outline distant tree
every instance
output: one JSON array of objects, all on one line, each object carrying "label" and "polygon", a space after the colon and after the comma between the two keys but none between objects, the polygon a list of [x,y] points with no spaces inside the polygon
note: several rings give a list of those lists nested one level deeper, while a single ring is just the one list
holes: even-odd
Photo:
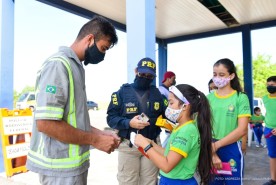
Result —
[{"label": "distant tree", "polygon": [[34,91],[35,89],[35,88],[31,86],[27,86],[25,87],[24,87],[22,91],[20,93],[16,91],[14,91],[14,106],[16,101],[17,102],[19,97],[23,94],[30,91]]},{"label": "distant tree", "polygon": [[19,97],[19,94],[15,89],[14,94],[13,103],[15,106],[15,104]]},{"label": "distant tree", "polygon": [[[254,97],[261,97],[267,93],[266,86],[266,80],[269,76],[276,75],[276,64],[271,62],[271,56],[267,55],[260,55],[260,54],[254,59],[253,60],[253,85]],[[239,77],[241,81],[241,84],[244,85],[243,70],[243,69],[242,65],[237,65],[237,72]]]}]

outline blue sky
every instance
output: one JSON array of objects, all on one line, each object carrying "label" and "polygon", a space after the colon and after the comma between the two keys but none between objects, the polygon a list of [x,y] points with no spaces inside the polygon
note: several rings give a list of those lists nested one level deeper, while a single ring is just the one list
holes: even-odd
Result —
[{"label": "blue sky", "polygon": [[[37,71],[45,59],[57,51],[59,46],[70,46],[75,39],[81,26],[88,21],[87,19],[77,16],[33,0],[19,0],[15,2],[15,53],[14,62],[15,66],[14,77],[14,89],[20,92],[26,85],[34,86]],[[203,92],[207,93],[207,84],[212,75],[212,64],[221,58],[230,58],[236,64],[242,64],[242,48],[241,33],[233,34],[172,44],[168,45],[168,70],[175,71],[177,78],[177,83],[187,83],[194,86]],[[89,65],[85,67],[86,71],[86,86],[88,98],[95,101],[109,101],[111,93],[119,89],[122,84],[127,82],[127,62],[126,34],[118,30],[119,43],[107,52],[104,62],[97,65]],[[263,54],[272,56],[272,62],[276,63],[276,27],[256,31],[252,31],[252,47],[253,59],[259,54]],[[130,72],[135,72],[132,68]]]}]

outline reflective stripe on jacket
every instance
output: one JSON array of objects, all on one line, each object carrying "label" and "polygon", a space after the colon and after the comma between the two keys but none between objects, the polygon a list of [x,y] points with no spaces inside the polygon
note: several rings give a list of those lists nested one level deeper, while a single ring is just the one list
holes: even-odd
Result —
[{"label": "reflective stripe on jacket", "polygon": [[[89,150],[85,152],[81,153],[80,150],[79,145],[72,144],[68,144],[68,150],[62,152],[67,153],[66,157],[60,158],[50,158],[46,156],[52,156],[48,152],[46,155],[44,148],[46,147],[43,138],[42,134],[40,134],[39,141],[39,145],[36,151],[30,149],[28,156],[28,160],[32,161],[36,166],[37,168],[44,169],[68,169],[77,168],[81,166],[85,162],[89,160],[90,153]],[[67,58],[60,56],[56,56],[58,57],[53,57],[48,60],[48,62],[61,62],[66,68],[68,72],[69,80],[69,111],[66,119],[67,123],[77,129],[76,112],[74,90],[74,83],[72,71],[70,64]],[[43,118],[47,113],[47,117],[62,118],[63,116],[64,110],[60,108],[51,107],[47,106],[48,107],[38,107],[35,114],[36,118]],[[37,90],[40,90],[38,86],[36,86]]]}]

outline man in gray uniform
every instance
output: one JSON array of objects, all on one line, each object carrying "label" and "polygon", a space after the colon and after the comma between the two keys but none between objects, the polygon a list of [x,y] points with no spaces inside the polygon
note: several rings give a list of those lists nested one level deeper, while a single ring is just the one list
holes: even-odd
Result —
[{"label": "man in gray uniform", "polygon": [[37,106],[34,115],[34,122],[31,141],[30,152],[28,153],[27,164],[28,169],[39,174],[40,183],[45,185],[56,184],[70,185],[75,184],[82,185],[86,185],[89,165],[89,158],[90,154],[89,150],[91,145],[96,148],[107,153],[113,152],[119,145],[119,138],[115,135],[109,132],[99,130],[91,126],[86,104],[87,100],[85,88],[85,75],[82,60],[86,66],[88,63],[97,64],[103,60],[107,50],[116,44],[118,40],[114,26],[103,17],[96,16],[82,27],[75,41],[70,47],[61,47],[58,52],[47,59],[42,66],[37,75],[36,88],[36,100]]}]

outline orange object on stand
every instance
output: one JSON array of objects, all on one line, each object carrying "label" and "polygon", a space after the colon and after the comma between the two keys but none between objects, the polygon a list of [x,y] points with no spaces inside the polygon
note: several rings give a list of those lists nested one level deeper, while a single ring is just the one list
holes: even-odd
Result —
[{"label": "orange object on stand", "polygon": [[[26,164],[27,156],[23,156],[21,157],[13,158],[12,160],[12,164],[13,168],[19,167],[21,166],[25,166]],[[25,134],[19,134],[21,135],[17,135],[16,142],[16,144],[21,143],[25,143]]]}]

